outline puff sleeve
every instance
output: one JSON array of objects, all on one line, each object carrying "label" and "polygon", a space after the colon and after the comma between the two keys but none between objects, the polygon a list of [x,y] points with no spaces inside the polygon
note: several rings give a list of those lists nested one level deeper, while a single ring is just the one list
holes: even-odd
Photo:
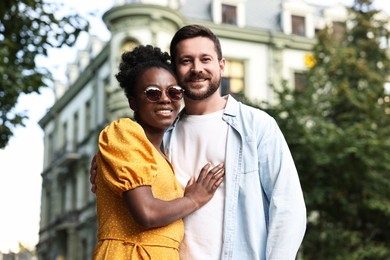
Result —
[{"label": "puff sleeve", "polygon": [[99,150],[97,156],[98,175],[101,174],[102,179],[113,192],[120,196],[126,191],[133,189],[139,186],[149,185],[151,186],[157,173],[157,167],[155,157],[156,150],[147,138],[142,127],[137,123],[127,118],[122,118],[113,122],[100,132],[98,146]]}]

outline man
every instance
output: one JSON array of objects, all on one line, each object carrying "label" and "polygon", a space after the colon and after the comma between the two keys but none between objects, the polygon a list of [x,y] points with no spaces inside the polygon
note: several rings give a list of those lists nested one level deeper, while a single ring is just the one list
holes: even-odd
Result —
[{"label": "man", "polygon": [[171,57],[178,79],[179,85],[185,89],[185,107],[173,125],[167,132],[164,139],[165,151],[174,166],[177,178],[185,186],[190,176],[195,176],[206,162],[211,162],[215,165],[221,162],[225,162],[225,180],[209,203],[193,214],[185,218],[185,238],[180,250],[182,259],[295,259],[306,229],[306,210],[298,175],[289,148],[275,120],[264,112],[238,102],[231,96],[221,97],[219,90],[225,64],[219,40],[208,28],[197,25],[190,25],[182,28],[174,35],[170,47]]}]

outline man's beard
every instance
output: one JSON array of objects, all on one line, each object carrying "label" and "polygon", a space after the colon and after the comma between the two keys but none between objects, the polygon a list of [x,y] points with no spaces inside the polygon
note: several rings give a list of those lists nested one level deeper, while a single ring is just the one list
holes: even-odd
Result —
[{"label": "man's beard", "polygon": [[[182,84],[182,85],[185,90],[184,95],[188,98],[192,100],[203,100],[209,97],[215,93],[218,89],[220,85],[221,81],[221,77],[218,78],[210,81],[210,83],[207,88],[207,91],[203,93],[198,93],[195,91],[191,91],[191,88]],[[187,82],[189,81],[187,80],[186,80]]]}]

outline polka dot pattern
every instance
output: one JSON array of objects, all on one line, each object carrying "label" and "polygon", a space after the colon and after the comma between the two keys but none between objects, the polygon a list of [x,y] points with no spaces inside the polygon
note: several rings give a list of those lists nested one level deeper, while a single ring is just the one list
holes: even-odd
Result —
[{"label": "polka dot pattern", "polygon": [[177,221],[167,226],[146,230],[135,222],[126,206],[122,195],[126,190],[149,184],[155,197],[164,200],[171,200],[183,196],[183,190],[175,177],[172,166],[153,146],[148,140],[141,126],[132,120],[123,118],[113,122],[102,131],[99,137],[99,151],[97,156],[98,172],[96,179],[97,188],[96,195],[98,222],[98,242],[94,254],[94,259],[179,259],[178,248],[183,238],[184,228],[182,220]]}]

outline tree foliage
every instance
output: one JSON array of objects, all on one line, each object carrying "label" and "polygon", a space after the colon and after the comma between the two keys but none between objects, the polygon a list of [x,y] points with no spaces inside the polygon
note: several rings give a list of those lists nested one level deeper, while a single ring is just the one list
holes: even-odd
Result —
[{"label": "tree foliage", "polygon": [[39,93],[40,88],[47,87],[47,83],[44,79],[50,79],[50,73],[47,69],[38,67],[34,59],[39,55],[47,56],[48,49],[61,47],[65,45],[73,46],[80,32],[88,29],[88,22],[78,14],[72,14],[65,16],[58,15],[62,10],[60,4],[53,2],[44,2],[44,0],[5,0],[7,1],[0,1],[0,72],[1,77],[0,92],[0,148],[4,148],[7,144],[12,134],[14,127],[19,126],[23,126],[23,120],[29,117],[23,112],[15,112],[14,108],[21,93],[29,94],[34,92]]},{"label": "tree foliage", "polygon": [[390,102],[390,98],[383,85],[390,80],[390,61],[387,53],[388,49],[381,47],[380,40],[389,36],[382,22],[375,19],[377,11],[373,10],[371,0],[356,0],[350,11],[346,32],[342,37],[333,34],[331,28],[326,28],[319,33],[317,43],[313,49],[315,64],[308,72],[308,84],[304,90],[291,89],[286,85],[277,94],[281,102],[266,110],[277,119],[288,142],[299,172],[308,212],[308,223],[306,235],[302,247],[302,259],[390,259]]}]

